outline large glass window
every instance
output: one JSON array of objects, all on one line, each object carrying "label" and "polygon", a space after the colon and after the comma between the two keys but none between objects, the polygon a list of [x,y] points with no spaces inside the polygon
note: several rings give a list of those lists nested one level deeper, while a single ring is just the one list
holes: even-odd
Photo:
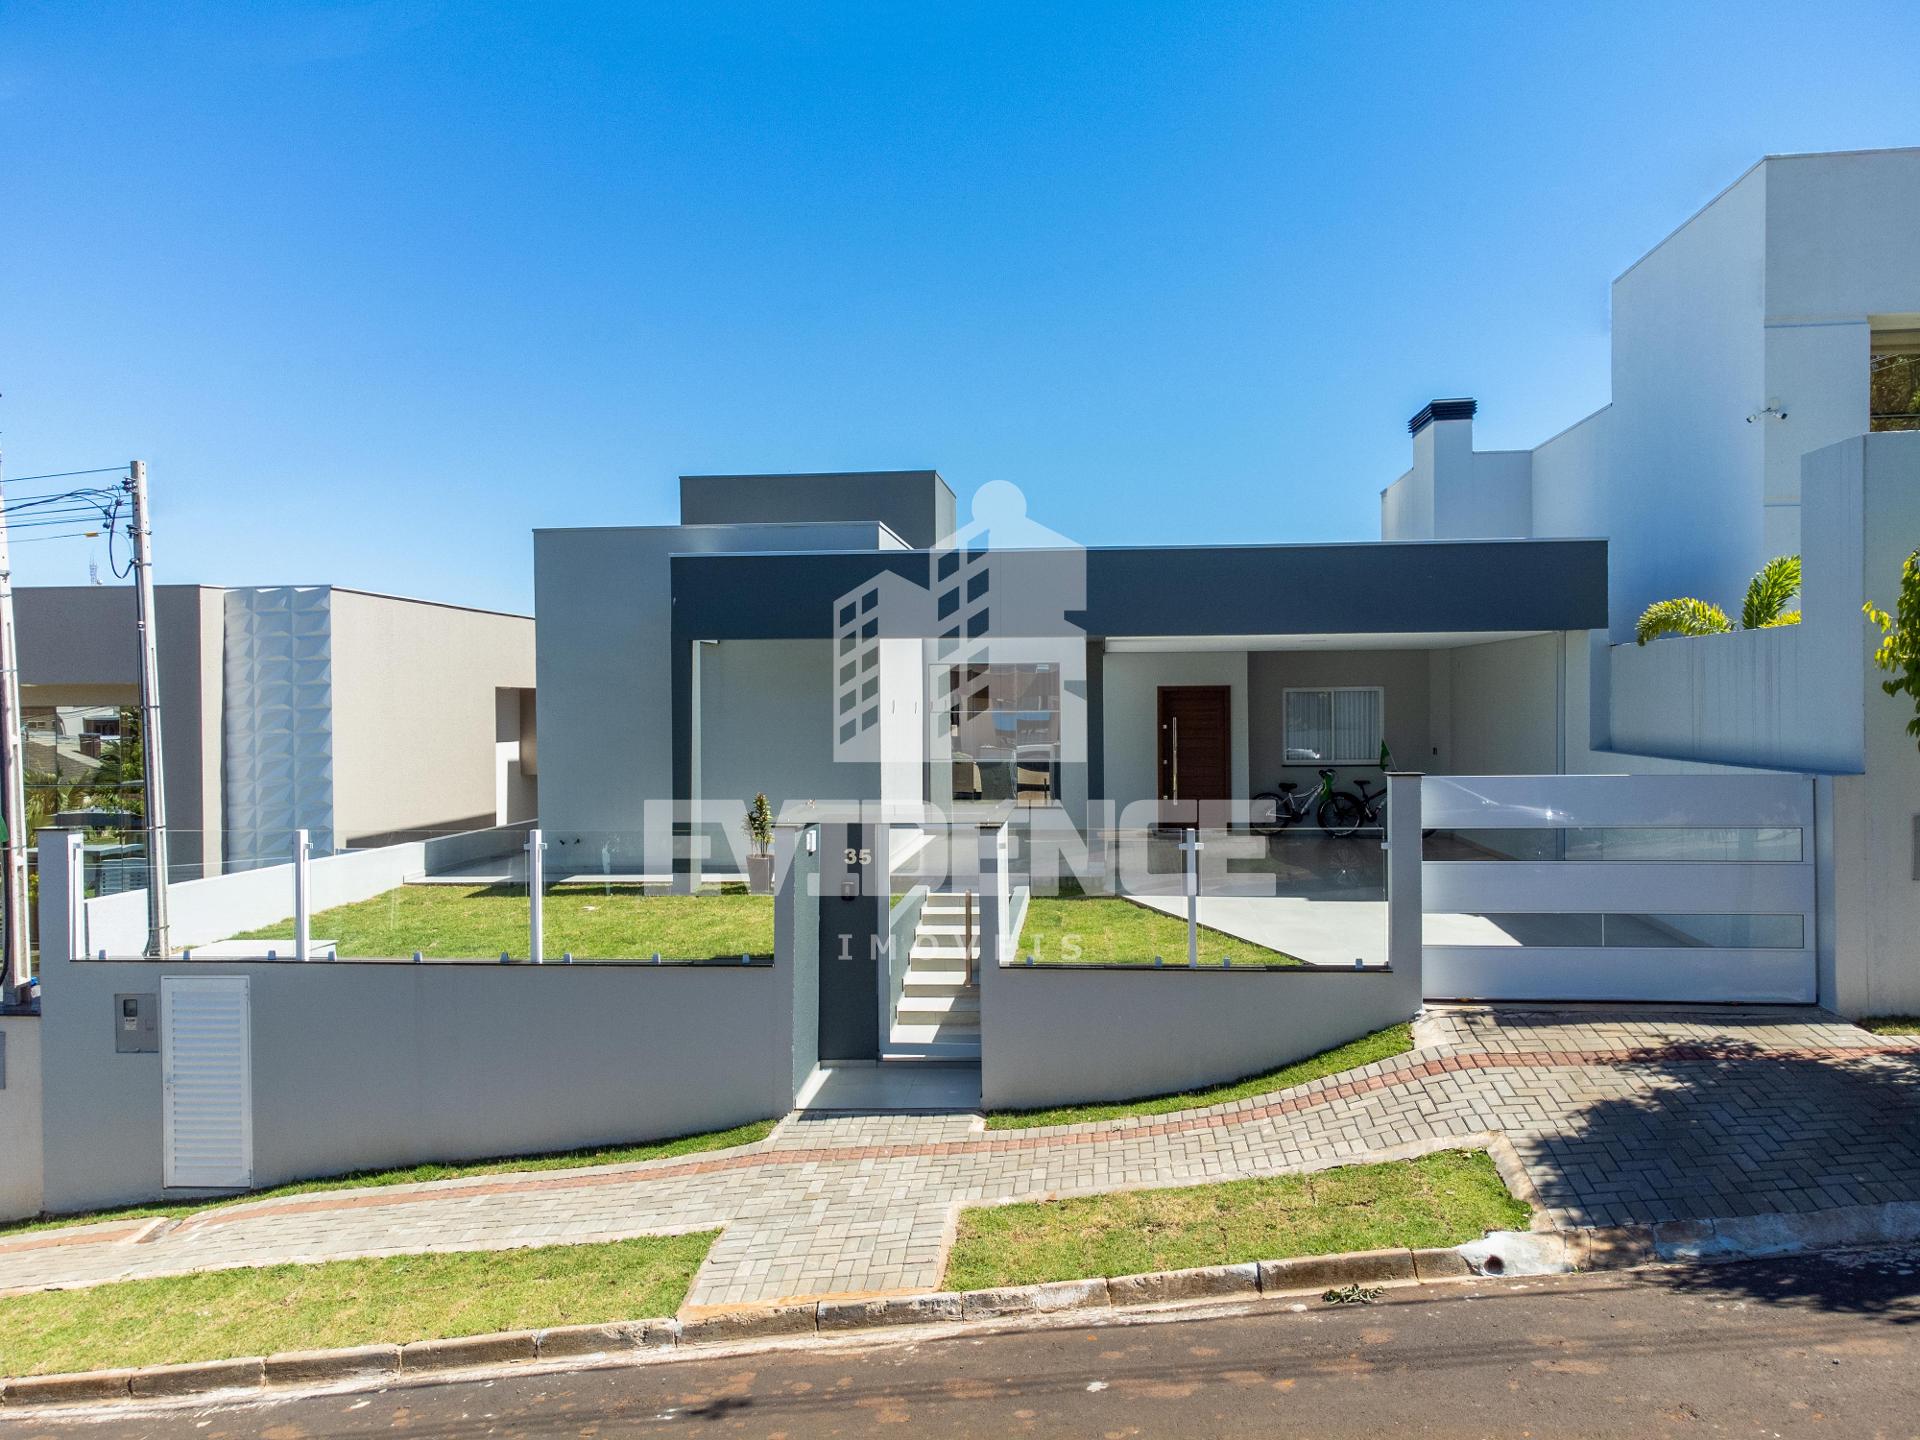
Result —
[{"label": "large glass window", "polygon": [[944,671],[948,688],[946,709],[954,768],[954,799],[1014,800],[1024,803],[1046,803],[1057,794],[1061,728],[1061,687],[1059,667],[1051,663],[961,665]]},{"label": "large glass window", "polygon": [[1319,689],[1287,689],[1283,694],[1285,763],[1289,765],[1354,765],[1378,763],[1384,736],[1384,693],[1380,687],[1343,687]]},{"label": "large glass window", "polygon": [[1871,340],[1870,426],[1873,431],[1920,431],[1920,328],[1876,331]]}]

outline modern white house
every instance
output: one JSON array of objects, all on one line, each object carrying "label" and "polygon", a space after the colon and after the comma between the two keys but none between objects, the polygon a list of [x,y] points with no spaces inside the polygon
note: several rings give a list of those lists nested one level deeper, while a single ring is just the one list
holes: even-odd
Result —
[{"label": "modern white house", "polygon": [[[1176,1092],[1265,1071],[1453,999],[1822,1005],[1849,1016],[1920,1011],[1920,762],[1909,700],[1882,694],[1865,604],[1894,611],[1920,531],[1920,150],[1765,159],[1614,281],[1613,393],[1596,412],[1530,451],[1477,452],[1474,400],[1437,398],[1410,419],[1412,466],[1382,492],[1381,538],[1348,544],[1153,545],[1082,548],[1036,486],[983,485],[962,505],[937,471],[684,477],[679,525],[536,531],[536,667],[501,616],[442,633],[371,627],[372,597],[198,593],[181,600],[219,672],[192,680],[222,731],[178,727],[223,769],[201,812],[268,829],[293,824],[303,783],[255,793],[262,759],[325,780],[341,840],[462,818],[506,819],[495,780],[430,787],[440,807],[348,811],[340,778],[369,755],[402,772],[446,695],[462,695],[462,755],[485,752],[469,710],[495,716],[493,755],[532,769],[523,690],[540,694],[539,817],[520,871],[461,841],[413,841],[180,884],[172,898],[172,954],[149,955],[144,896],[87,894],[77,836],[41,853],[44,1014],[0,1017],[10,1062],[0,1126],[39,1166],[0,1194],[0,1215],[97,1206],[379,1166],[677,1135],[786,1112],[836,1065],[965,1060],[981,1104],[1018,1108]],[[741,819],[759,791],[778,809],[771,953],[664,957],[638,922],[606,954],[552,956],[533,864],[596,906],[661,885],[695,893],[746,868]],[[440,953],[393,902],[390,929],[353,950],[244,934],[440,879],[467,874],[528,939],[485,955]],[[1798,624],[1634,642],[1649,603],[1689,595],[1737,613],[1750,575],[1789,552],[1804,562]],[[1084,963],[1031,937],[1048,905],[1076,900],[1188,922],[1137,950]],[[217,1157],[187,1155],[168,1125],[195,1064]],[[69,688],[74,747],[106,744],[113,696]],[[79,686],[81,671],[23,628],[31,684]],[[349,677],[379,699],[350,753],[342,707]],[[190,1021],[216,990],[228,1021],[213,1056]],[[308,684],[333,747],[302,769]],[[1357,815],[1318,807],[1332,790],[1370,797]]]},{"label": "modern white house", "polygon": [[[739,807],[760,790],[790,814],[846,800],[949,812],[970,802],[1013,804],[1034,832],[1063,825],[1080,838],[1175,823],[1236,830],[1262,819],[1261,793],[1379,778],[1383,747],[1400,769],[1465,776],[1770,771],[1806,776],[1817,817],[1794,846],[1820,901],[1769,927],[1716,914],[1700,934],[1759,935],[1794,957],[1786,964],[1606,967],[1607,980],[1573,981],[1573,945],[1558,966],[1469,970],[1473,992],[1520,998],[1806,999],[1850,1012],[1920,1009],[1920,963],[1903,941],[1920,919],[1920,766],[1898,704],[1879,694],[1862,602],[1891,606],[1901,558],[1920,541],[1920,439],[1888,433],[1920,422],[1874,405],[1872,377],[1920,352],[1920,150],[1765,159],[1615,281],[1612,401],[1532,451],[1475,451],[1472,400],[1436,400],[1411,420],[1413,465],[1382,494],[1381,540],[1357,545],[1079,548],[1036,524],[1011,486],[986,486],[964,514],[938,473],[686,478],[680,526],[541,531],[535,538],[541,692],[548,702],[541,819],[552,845],[618,853],[647,874],[737,868]],[[1730,607],[1767,557],[1805,553],[1805,623],[1781,630],[1632,644],[1635,617],[1654,599],[1693,594]],[[1767,847],[1761,826],[1687,826],[1701,841]],[[1492,917],[1502,945],[1527,950],[1510,915]]]}]

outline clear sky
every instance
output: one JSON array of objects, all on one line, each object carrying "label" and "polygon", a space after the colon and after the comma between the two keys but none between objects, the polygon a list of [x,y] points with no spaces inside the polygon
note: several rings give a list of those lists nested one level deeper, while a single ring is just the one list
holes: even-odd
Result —
[{"label": "clear sky", "polygon": [[[145,458],[152,464],[159,580],[332,583],[530,609],[533,527],[672,522],[678,473],[937,466],[963,498],[989,479],[1017,482],[1040,520],[1087,543],[1350,539],[1377,536],[1377,492],[1406,466],[1405,419],[1431,396],[1476,395],[1482,448],[1533,445],[1606,401],[1608,281],[1764,153],[1920,143],[1920,4],[1397,5],[1007,4],[114,4],[8,0],[0,9],[0,432],[10,476]],[[82,583],[102,548],[79,541],[17,548],[24,583]]]}]

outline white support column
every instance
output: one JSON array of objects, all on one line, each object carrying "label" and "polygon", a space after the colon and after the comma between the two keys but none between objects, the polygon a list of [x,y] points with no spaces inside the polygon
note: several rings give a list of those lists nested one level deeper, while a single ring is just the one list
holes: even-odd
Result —
[{"label": "white support column", "polygon": [[[1389,965],[1398,973],[1409,977],[1417,985],[1421,972],[1424,938],[1422,879],[1422,841],[1421,774],[1393,772],[1387,778],[1386,856]],[[1412,1001],[1417,1005],[1421,997],[1417,988]]]},{"label": "white support column", "polygon": [[310,857],[311,853],[310,832],[306,829],[297,829],[294,838],[293,881],[294,885],[295,959],[307,962],[311,957]]},{"label": "white support column", "polygon": [[529,890],[530,936],[530,959],[533,964],[543,964],[544,958],[543,911],[544,867],[544,844],[541,830],[537,827],[530,830],[526,850],[528,858],[527,871]]},{"label": "white support column", "polygon": [[1003,825],[979,830],[978,860],[981,878],[976,916],[976,931],[979,936],[979,966],[981,971],[1006,961],[1009,939],[1005,932],[1010,922],[1011,899],[1007,871],[1007,831]]}]

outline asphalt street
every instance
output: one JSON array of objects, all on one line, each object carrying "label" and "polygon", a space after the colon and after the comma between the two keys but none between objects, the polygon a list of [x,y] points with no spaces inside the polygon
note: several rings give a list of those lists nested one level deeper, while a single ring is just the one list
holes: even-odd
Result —
[{"label": "asphalt street", "polygon": [[1238,1313],[1168,1321],[806,1347],[539,1374],[508,1374],[386,1389],[52,1421],[42,1415],[0,1419],[3,1435],[293,1440],[326,1436],[564,1436],[967,1437],[988,1435],[1352,1437],[1429,1436],[1915,1436],[1920,1424],[1920,1253],[1890,1252],[1616,1275],[1387,1290],[1372,1304],[1263,1302]]}]

